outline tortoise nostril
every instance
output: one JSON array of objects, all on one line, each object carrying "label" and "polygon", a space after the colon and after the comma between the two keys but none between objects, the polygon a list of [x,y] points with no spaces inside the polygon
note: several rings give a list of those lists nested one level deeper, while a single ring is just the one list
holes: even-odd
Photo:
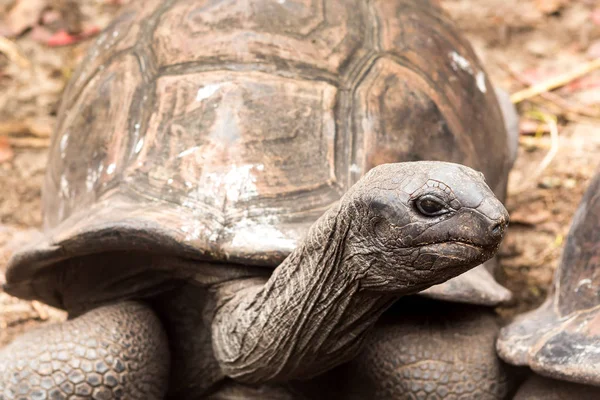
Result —
[{"label": "tortoise nostril", "polygon": [[505,223],[498,223],[494,225],[491,230],[492,235],[497,236],[501,235],[503,232]]}]

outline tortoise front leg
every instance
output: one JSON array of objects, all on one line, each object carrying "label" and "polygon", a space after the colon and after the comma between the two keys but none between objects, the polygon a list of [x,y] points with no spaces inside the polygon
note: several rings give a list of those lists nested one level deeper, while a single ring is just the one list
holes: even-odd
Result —
[{"label": "tortoise front leg", "polygon": [[491,309],[471,305],[436,301],[413,297],[399,300],[378,322],[360,354],[350,362],[333,371],[328,380],[337,382],[331,387],[344,388],[335,390],[340,399],[352,400],[369,398],[374,400],[414,398],[446,400],[455,399],[503,400],[514,387],[513,371],[497,357],[495,350],[495,341],[500,327]]},{"label": "tortoise front leg", "polygon": [[95,309],[72,320],[30,332],[20,337],[0,351],[0,399],[73,399],[78,398],[103,399],[162,399],[166,393],[168,380],[169,358],[168,342],[161,323],[150,308],[140,303],[124,302]]},{"label": "tortoise front leg", "polygon": [[591,386],[552,379],[533,374],[520,388],[513,400],[569,400],[573,399],[582,400],[596,400],[600,398],[600,387]]}]

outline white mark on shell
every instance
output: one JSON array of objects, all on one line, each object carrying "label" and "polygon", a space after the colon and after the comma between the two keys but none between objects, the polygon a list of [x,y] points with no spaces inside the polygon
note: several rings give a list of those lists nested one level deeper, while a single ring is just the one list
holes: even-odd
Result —
[{"label": "white mark on shell", "polygon": [[110,163],[112,164],[109,164],[106,170],[106,173],[109,175],[113,174],[116,168],[116,164],[114,163]]},{"label": "white mark on shell", "polygon": [[203,182],[203,190],[207,190],[212,193],[214,197],[221,197],[220,194],[224,188],[227,201],[235,202],[241,199],[246,199],[258,195],[255,176],[251,171],[255,169],[261,171],[265,166],[261,164],[248,164],[239,166],[233,165],[227,173],[205,173],[205,182]]},{"label": "white mark on shell", "polygon": [[451,59],[452,63],[452,68],[457,72],[459,68],[466,72],[467,72],[472,75],[473,71],[470,62],[456,51],[452,51],[449,55]]},{"label": "white mark on shell", "polygon": [[360,173],[361,171],[361,167],[356,164],[353,163],[350,167],[350,172],[355,173]]},{"label": "white mark on shell", "polygon": [[61,158],[63,158],[64,159],[66,155],[66,150],[68,143],[69,138],[69,134],[67,133],[65,133],[61,139],[59,145],[60,146]]},{"label": "white mark on shell", "polygon": [[571,343],[572,348],[573,348],[582,352],[583,354],[581,355],[584,355],[588,353],[595,354],[600,354],[600,347],[598,347],[588,346],[577,343],[573,342],[575,343]]},{"label": "white mark on shell", "polygon": [[136,154],[140,152],[142,150],[144,143],[144,138],[141,138],[137,143],[135,148],[135,152]]},{"label": "white mark on shell", "polygon": [[592,284],[592,283],[591,279],[587,278],[579,281],[578,284],[575,289],[575,292],[579,292],[580,289],[584,287],[591,288]]},{"label": "white mark on shell", "polygon": [[62,198],[68,198],[70,197],[69,188],[69,184],[67,179],[65,175],[61,175],[60,184],[60,193]]},{"label": "white mark on shell", "polygon": [[476,75],[476,82],[479,89],[482,93],[486,93],[487,91],[487,89],[485,79],[485,75],[483,71],[478,71],[478,72]]},{"label": "white mark on shell", "polygon": [[195,100],[198,102],[202,101],[210,97],[211,96],[219,89],[220,85],[218,84],[210,84],[199,89],[197,93],[196,98]]},{"label": "white mark on shell", "polygon": [[244,220],[230,230],[235,233],[231,243],[232,247],[252,249],[252,251],[258,251],[262,250],[275,249],[292,252],[296,245],[296,240],[286,236],[276,228],[273,222],[265,221],[265,223],[257,223],[251,220]]},{"label": "white mark on shell", "polygon": [[454,71],[462,70],[470,75],[475,77],[477,87],[482,93],[486,93],[487,89],[485,81],[485,76],[484,71],[478,70],[476,74],[470,62],[464,57],[455,51],[450,51],[449,55],[451,62],[451,66]]},{"label": "white mark on shell", "polygon": [[185,157],[195,152],[200,149],[200,146],[195,146],[180,152],[177,156],[177,158],[180,158]]},{"label": "white mark on shell", "polygon": [[[296,241],[286,237],[273,226],[278,222],[271,217],[262,216],[251,218],[246,215],[249,210],[245,210],[242,219],[233,226],[228,226],[222,229],[224,221],[216,222],[219,227],[208,226],[196,220],[192,219],[180,227],[186,241],[205,240],[212,243],[216,243],[221,239],[221,235],[231,238],[233,246],[245,248],[249,246],[253,247],[252,251],[262,251],[255,246],[263,246],[265,250],[275,247],[287,249],[295,246]],[[189,181],[185,181],[185,186],[190,189],[189,200],[185,200],[182,205],[194,212],[198,209],[198,205],[191,199],[198,195],[212,197],[215,201],[234,202],[247,199],[259,194],[256,184],[256,171],[263,171],[265,167],[263,164],[246,164],[244,165],[232,165],[229,170],[216,172],[204,172],[200,181],[197,185]]]},{"label": "white mark on shell", "polygon": [[97,46],[98,45],[101,45],[106,39],[106,34],[104,33],[100,35],[96,41]]},{"label": "white mark on shell", "polygon": [[98,170],[95,170],[91,168],[88,168],[86,178],[86,187],[88,192],[94,191],[93,190],[94,186],[98,180]]},{"label": "white mark on shell", "polygon": [[[195,241],[201,238],[205,238],[209,242],[216,243],[218,239],[219,234],[219,230],[211,229],[202,223],[197,220],[190,219],[187,223],[181,225],[179,228],[185,234],[184,241]],[[193,204],[188,204],[187,205],[185,201],[182,205],[193,206]]]}]

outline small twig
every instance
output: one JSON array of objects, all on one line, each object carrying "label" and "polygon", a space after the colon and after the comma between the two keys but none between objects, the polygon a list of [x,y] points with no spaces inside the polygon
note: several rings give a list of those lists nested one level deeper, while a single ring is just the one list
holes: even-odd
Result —
[{"label": "small twig", "polygon": [[[560,109],[562,114],[568,119],[578,121],[582,118],[578,118],[575,114],[595,119],[600,118],[600,111],[579,103],[575,103],[564,98],[552,92],[545,92],[538,95],[542,98],[552,103]],[[521,75],[513,67],[506,63],[502,63],[504,67],[515,80],[520,83],[527,86],[536,84],[530,79],[525,78]]]},{"label": "small twig", "polygon": [[539,95],[545,93],[562,86],[596,69],[600,68],[600,58],[599,58],[579,66],[573,70],[533,85],[526,89],[516,92],[511,95],[511,101],[516,104],[522,101]]},{"label": "small twig", "polygon": [[537,149],[549,150],[551,148],[551,144],[549,144],[546,142],[539,143],[539,139],[533,136],[520,136],[519,139],[519,144],[525,146],[529,147],[533,147]]},{"label": "small twig", "polygon": [[9,137],[8,142],[12,147],[19,148],[44,148],[49,147],[50,143],[50,138],[26,137]]},{"label": "small twig", "polygon": [[536,113],[539,119],[544,120],[549,129],[551,141],[550,149],[546,155],[539,164],[534,171],[528,178],[526,182],[521,183],[514,192],[510,194],[516,195],[528,188],[531,182],[536,182],[543,172],[549,165],[555,157],[558,152],[559,146],[559,135],[557,122],[555,117],[551,117],[543,113]]},{"label": "small twig", "polygon": [[34,300],[34,301],[30,302],[32,307],[38,315],[39,320],[43,321],[47,321],[49,319],[49,315],[40,302]]},{"label": "small twig", "polygon": [[30,68],[31,64],[29,60],[24,56],[16,44],[12,41],[6,38],[7,37],[0,36],[0,52],[5,54],[12,62],[16,63],[19,67],[24,68]]},{"label": "small twig", "polygon": [[16,302],[18,303],[7,304],[3,304],[2,306],[2,310],[3,314],[7,315],[10,314],[30,314],[31,312],[31,308],[28,303],[22,302]]},{"label": "small twig", "polygon": [[6,122],[0,122],[0,136],[9,136],[15,134],[27,133],[29,130],[27,124],[21,121],[8,121]]},{"label": "small twig", "polygon": [[555,118],[550,118],[544,115],[544,118],[549,128],[551,140],[551,147],[549,151],[544,158],[540,163],[535,172],[533,176],[534,179],[537,179],[541,174],[548,166],[557,154],[559,147],[558,126]]},{"label": "small twig", "polygon": [[28,135],[32,135],[37,137],[46,138],[51,136],[53,121],[49,119],[27,119],[23,121],[11,120],[3,122],[0,122],[0,136]]}]

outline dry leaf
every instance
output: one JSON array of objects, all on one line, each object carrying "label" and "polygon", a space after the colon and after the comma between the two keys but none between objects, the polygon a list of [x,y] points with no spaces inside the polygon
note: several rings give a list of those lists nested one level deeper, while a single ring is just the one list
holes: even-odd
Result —
[{"label": "dry leaf", "polygon": [[7,58],[16,64],[21,68],[29,68],[30,64],[29,60],[24,56],[16,44],[10,40],[4,37],[0,36],[0,53],[6,54]]},{"label": "dry leaf", "polygon": [[7,19],[7,23],[12,34],[16,36],[21,34],[26,30],[36,25],[40,18],[43,11],[48,5],[47,0],[17,0],[15,5],[8,14]]},{"label": "dry leaf", "polygon": [[38,25],[37,25],[31,30],[30,34],[30,38],[35,41],[41,43],[46,43],[52,37],[54,33],[51,30],[44,26]]},{"label": "dry leaf", "polygon": [[14,134],[26,133],[28,128],[26,124],[22,121],[10,120],[8,121],[0,122],[0,136],[6,136]]},{"label": "dry leaf", "polygon": [[45,148],[49,147],[50,143],[50,138],[28,137],[20,137],[18,138],[7,138],[9,145],[16,148]]},{"label": "dry leaf", "polygon": [[535,3],[538,10],[546,14],[550,14],[554,13],[558,11],[565,6],[568,0],[536,0]]},{"label": "dry leaf", "polygon": [[43,138],[47,138],[51,136],[55,122],[53,118],[46,116],[38,116],[38,117],[26,120],[26,123],[29,130],[29,133],[35,136]]},{"label": "dry leaf", "polygon": [[31,135],[43,138],[47,138],[51,136],[54,123],[54,119],[47,116],[39,116],[37,117],[29,118],[23,121],[10,120],[5,122],[0,122],[0,136]]},{"label": "dry leaf", "polygon": [[542,209],[540,210],[519,210],[512,212],[510,218],[512,223],[516,224],[531,225],[536,225],[544,222],[550,219],[552,216],[551,212],[547,210]]}]

